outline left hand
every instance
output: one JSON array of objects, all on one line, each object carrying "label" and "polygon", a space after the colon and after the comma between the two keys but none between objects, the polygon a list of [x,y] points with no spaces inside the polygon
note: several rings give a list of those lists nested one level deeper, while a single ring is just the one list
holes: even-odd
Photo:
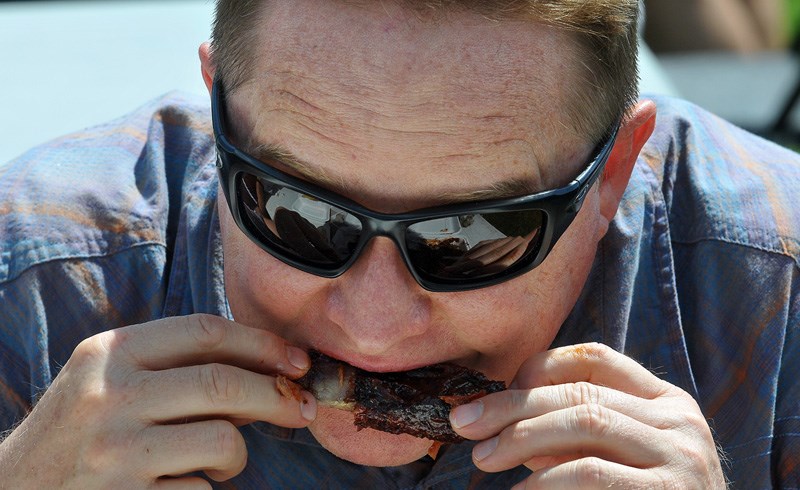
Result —
[{"label": "left hand", "polygon": [[601,344],[584,344],[555,349],[533,356],[522,365],[509,390],[489,395],[472,403],[454,408],[451,413],[451,421],[456,432],[466,438],[481,441],[473,450],[473,461],[482,471],[497,472],[525,465],[535,473],[515,487],[519,489],[550,488],[589,489],[610,488],[664,488],[717,489],[727,487],[716,446],[707,422],[695,400],[685,391],[660,379],[633,360]]}]

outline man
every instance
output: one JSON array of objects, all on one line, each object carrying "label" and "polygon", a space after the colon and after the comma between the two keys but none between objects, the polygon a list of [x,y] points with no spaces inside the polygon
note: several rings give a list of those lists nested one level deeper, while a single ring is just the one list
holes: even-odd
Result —
[{"label": "man", "polygon": [[[3,424],[21,421],[0,446],[0,472],[7,487],[207,487],[210,481],[229,481],[235,488],[510,488],[722,488],[726,482],[716,443],[728,457],[727,476],[739,487],[796,486],[797,391],[790,377],[797,363],[799,207],[793,190],[800,177],[798,156],[737,130],[689,105],[664,100],[654,138],[656,103],[635,100],[636,1],[421,2],[219,1],[213,43],[200,48],[202,72],[212,97],[214,139],[206,108],[168,97],[127,118],[29,153],[5,169],[3,230]],[[277,390],[275,377],[298,378],[308,370],[310,348],[369,371],[403,371],[440,362],[454,362],[508,383],[510,388],[451,410],[452,428],[470,442],[445,446],[431,459],[429,440],[354,427],[352,413],[321,406],[308,392],[295,399]]]}]

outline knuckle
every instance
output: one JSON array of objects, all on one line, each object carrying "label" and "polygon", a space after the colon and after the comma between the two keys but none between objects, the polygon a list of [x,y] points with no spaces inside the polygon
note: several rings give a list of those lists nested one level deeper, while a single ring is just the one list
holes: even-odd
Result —
[{"label": "knuckle", "polygon": [[683,460],[688,467],[692,469],[693,473],[698,474],[705,472],[710,465],[709,462],[708,454],[696,446],[693,445],[682,448],[680,452]]},{"label": "knuckle", "polygon": [[239,463],[245,451],[243,437],[236,427],[232,423],[225,421],[219,421],[215,423],[213,437],[212,448],[219,461]]},{"label": "knuckle", "polygon": [[211,406],[229,406],[241,401],[243,391],[242,380],[226,366],[221,364],[214,363],[201,366],[199,370],[199,381],[201,389],[206,395]]},{"label": "knuckle", "polygon": [[199,347],[205,351],[215,351],[224,343],[227,331],[225,327],[216,317],[206,314],[196,314],[186,318],[186,324],[188,332],[192,336]]},{"label": "knuckle", "polygon": [[607,478],[607,474],[601,460],[595,457],[587,457],[576,462],[574,466],[575,488],[592,488],[602,486]]},{"label": "knuckle", "polygon": [[596,404],[600,403],[600,391],[598,387],[591,383],[583,381],[564,385],[566,402],[572,406],[577,406],[591,404]]},{"label": "knuckle", "polygon": [[108,339],[109,332],[104,332],[87,338],[81,341],[75,348],[71,357],[72,362],[83,367],[98,362],[107,356],[109,350]]},{"label": "knuckle", "polygon": [[690,427],[694,432],[708,432],[708,422],[704,415],[698,411],[688,410],[683,416],[684,423]]},{"label": "knuckle", "polygon": [[581,404],[575,408],[575,427],[578,432],[587,434],[594,438],[602,438],[608,431],[611,424],[608,410],[596,403]]},{"label": "knuckle", "polygon": [[512,426],[511,430],[506,429],[501,434],[501,443],[505,440],[509,447],[520,447],[537,436],[535,424],[534,424],[529,421],[521,421]]},{"label": "knuckle", "polygon": [[684,457],[688,460],[692,467],[701,472],[705,472],[710,465],[707,456],[703,451],[697,450],[697,448],[693,448],[684,452]]},{"label": "knuckle", "polygon": [[506,406],[504,408],[507,413],[517,413],[527,407],[530,402],[530,390],[507,390],[508,395],[504,398]]}]

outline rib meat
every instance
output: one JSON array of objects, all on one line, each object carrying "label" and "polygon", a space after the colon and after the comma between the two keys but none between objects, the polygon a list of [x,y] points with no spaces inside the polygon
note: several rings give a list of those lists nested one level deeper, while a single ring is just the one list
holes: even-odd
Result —
[{"label": "rib meat", "polygon": [[374,373],[362,370],[312,350],[310,355],[312,364],[308,374],[295,382],[314,395],[321,404],[354,412],[356,426],[360,428],[371,428],[386,432],[398,434],[404,433],[418,437],[453,444],[464,440],[451,429],[448,416],[451,408],[471,401],[484,395],[505,389],[504,383],[487,379],[482,373],[450,363],[441,363],[403,372]]}]

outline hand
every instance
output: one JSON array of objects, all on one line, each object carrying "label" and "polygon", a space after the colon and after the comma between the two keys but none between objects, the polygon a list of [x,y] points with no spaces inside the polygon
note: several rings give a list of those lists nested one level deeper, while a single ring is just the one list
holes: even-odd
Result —
[{"label": "hand", "polygon": [[469,439],[482,440],[473,450],[474,463],[483,471],[498,472],[525,465],[535,473],[516,487],[520,489],[557,488],[581,489],[618,488],[665,488],[710,489],[725,488],[725,481],[714,441],[707,422],[693,398],[682,390],[658,378],[631,359],[600,344],[586,344],[556,349],[534,356],[522,365],[509,390],[489,395],[477,401],[451,410],[451,421],[457,433]]},{"label": "hand", "polygon": [[503,238],[483,241],[466,253],[452,264],[445,267],[443,271],[448,275],[459,276],[480,275],[487,274],[506,269],[514,263],[525,253],[531,241],[538,233],[538,229],[525,236],[510,236]]},{"label": "hand", "polygon": [[309,368],[308,355],[266,331],[249,328],[214,316],[198,315],[172,318],[101,333],[82,342],[27,418],[0,446],[0,486],[6,488],[149,488],[153,487],[210,488],[207,482],[198,477],[180,476],[201,470],[218,482],[235,476],[245,467],[247,456],[245,444],[237,426],[257,419],[286,427],[304,427],[316,416],[316,401],[306,392],[301,401],[283,397],[276,391],[274,373],[297,379]]}]

